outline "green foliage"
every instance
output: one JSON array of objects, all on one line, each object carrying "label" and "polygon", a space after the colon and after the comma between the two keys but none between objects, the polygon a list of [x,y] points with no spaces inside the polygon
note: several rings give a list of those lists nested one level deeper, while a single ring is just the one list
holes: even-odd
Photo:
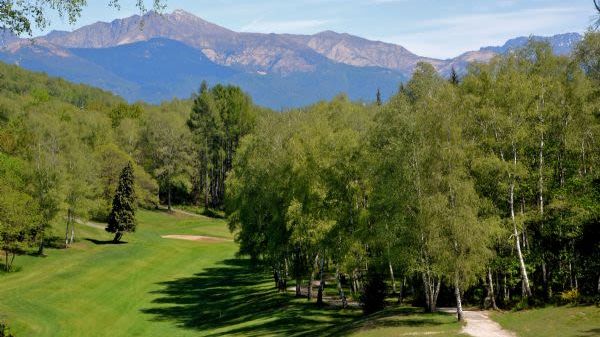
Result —
[{"label": "green foliage", "polygon": [[108,225],[106,228],[106,232],[115,233],[114,241],[119,242],[124,232],[135,232],[137,221],[135,217],[136,201],[133,166],[129,162],[123,169],[119,178],[119,182],[113,200],[111,212],[108,218]]},{"label": "green foliage", "polygon": [[137,119],[141,117],[143,113],[143,110],[141,106],[137,104],[130,105],[125,103],[120,103],[110,111],[109,116],[112,122],[112,127],[117,128],[121,123],[125,119]]},{"label": "green foliage", "polygon": [[0,248],[4,254],[4,264],[3,268],[6,272],[11,271],[13,262],[16,255],[25,252],[33,242],[36,225],[40,219],[38,206],[34,199],[24,191],[27,177],[24,174],[24,163],[18,159],[9,157],[0,153],[0,185]]},{"label": "green foliage", "polygon": [[576,289],[573,289],[561,292],[560,296],[561,300],[565,303],[576,304],[580,301],[580,295],[578,290]]},{"label": "green foliage", "polygon": [[[0,4],[0,27],[18,35],[25,33],[31,35],[35,28],[42,29],[48,26],[50,13],[56,14],[61,18],[65,18],[70,24],[75,23],[80,16],[82,11],[88,3],[84,0],[44,0],[40,1],[22,0],[3,0]],[[162,0],[153,0],[153,8],[159,12],[165,6]],[[135,2],[136,7],[142,12],[146,12],[145,2],[140,0]],[[109,7],[120,8],[120,0],[110,0],[106,2]]]},{"label": "green foliage", "polygon": [[160,110],[154,111],[144,120],[139,139],[139,146],[143,159],[143,165],[160,182],[160,190],[167,202],[169,209],[171,208],[171,199],[172,189],[177,185],[185,188],[187,195],[191,193],[192,160],[190,155],[193,149],[190,131],[186,126],[184,116],[174,111],[174,107],[164,105]]},{"label": "green foliage", "polygon": [[[389,265],[390,272],[412,278],[413,285],[424,286],[428,309],[434,310],[441,281],[465,294],[476,301],[483,298],[479,280],[487,278],[489,268],[501,304],[510,305],[526,286],[522,296],[549,297],[554,293],[575,288],[589,295],[597,292],[597,258],[600,251],[597,232],[598,194],[594,187],[598,179],[598,106],[592,56],[570,58],[554,56],[549,45],[531,42],[526,48],[473,67],[458,82],[458,75],[450,82],[440,77],[433,66],[419,63],[412,78],[391,100],[379,107],[358,106],[341,97],[299,110],[261,115],[252,133],[242,139],[231,172],[227,179],[229,224],[240,245],[240,253],[269,263],[277,274],[283,275],[291,268],[298,282],[319,271],[312,259],[324,256],[329,262],[329,271],[350,281],[352,291],[359,287],[357,282],[373,263]],[[581,55],[592,55],[591,34],[579,49],[587,51]],[[210,111],[213,102],[206,98],[203,111]]]},{"label": "green foliage", "polygon": [[0,337],[14,337],[14,336],[11,332],[10,334],[10,330],[8,327],[4,322],[0,322]]},{"label": "green foliage", "polygon": [[195,178],[197,185],[197,195],[203,199],[206,208],[222,208],[224,204],[225,190],[225,179],[232,167],[234,154],[242,137],[251,131],[255,123],[256,113],[249,96],[244,93],[239,87],[218,85],[209,89],[207,83],[203,82],[199,92],[195,98],[187,124],[192,134],[197,155],[195,159],[197,176]]}]

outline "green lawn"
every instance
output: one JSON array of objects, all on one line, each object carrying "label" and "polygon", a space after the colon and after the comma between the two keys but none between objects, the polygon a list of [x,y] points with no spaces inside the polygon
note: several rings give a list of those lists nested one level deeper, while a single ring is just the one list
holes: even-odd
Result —
[{"label": "green lawn", "polygon": [[572,306],[564,306],[562,307],[549,307],[541,309],[526,310],[517,312],[499,313],[494,314],[492,318],[505,328],[517,333],[519,337],[595,337],[600,336],[600,308],[593,306],[582,307]]},{"label": "green lawn", "polygon": [[[437,332],[444,336],[457,336],[460,327],[450,315],[427,315],[414,308],[391,308],[374,316],[363,318],[358,309],[317,308],[313,303],[274,291],[269,273],[252,269],[247,260],[235,258],[236,246],[233,242],[193,242],[160,238],[161,235],[174,234],[208,235],[231,238],[224,221],[220,220],[159,212],[140,211],[138,232],[124,235],[125,244],[115,245],[109,243],[112,236],[99,229],[77,225],[78,242],[71,249],[47,249],[47,257],[19,256],[15,262],[18,272],[0,274],[0,320],[6,320],[17,337],[30,336],[162,336],[347,336],[394,336],[416,332],[425,335]],[[55,232],[58,237],[62,232],[62,225],[56,225]]]}]

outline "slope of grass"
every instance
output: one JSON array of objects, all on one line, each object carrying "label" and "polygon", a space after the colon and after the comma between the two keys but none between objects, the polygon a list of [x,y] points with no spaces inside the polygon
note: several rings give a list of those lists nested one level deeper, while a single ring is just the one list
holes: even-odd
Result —
[{"label": "slope of grass", "polygon": [[[79,240],[71,249],[47,249],[47,257],[19,256],[16,261],[19,271],[0,275],[0,320],[6,320],[16,336],[233,336],[393,336],[408,333],[424,334],[439,332],[446,336],[456,336],[460,327],[450,315],[427,315],[414,308],[392,308],[374,316],[362,317],[359,309],[317,308],[314,303],[274,291],[269,272],[255,269],[246,260],[235,258],[236,246],[233,242],[193,242],[160,238],[161,235],[172,234],[208,235],[231,238],[223,220],[157,212],[141,211],[139,215],[138,232],[124,235],[125,244],[115,245],[109,243],[112,236],[100,229],[78,225],[77,232]],[[55,234],[62,235],[62,225],[56,225]]]},{"label": "slope of grass", "polygon": [[593,337],[600,336],[600,308],[593,306],[582,307],[574,306],[564,306],[560,307],[552,307],[514,312],[502,313],[497,313],[492,316],[501,326],[517,333],[519,337],[536,337],[540,336],[549,337]]}]

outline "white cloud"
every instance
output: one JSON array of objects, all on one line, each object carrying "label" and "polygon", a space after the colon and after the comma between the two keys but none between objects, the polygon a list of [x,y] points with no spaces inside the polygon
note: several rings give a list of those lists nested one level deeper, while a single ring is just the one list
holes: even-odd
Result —
[{"label": "white cloud", "polygon": [[[569,27],[572,31],[584,31],[589,20],[589,9],[580,7],[553,7],[549,8],[528,9],[510,12],[490,13],[484,13],[425,20],[412,27],[410,32],[377,38],[389,42],[400,44],[415,53],[426,56],[442,58],[450,58],[470,50],[476,50],[483,46],[492,45],[501,45],[508,39],[518,36],[526,36],[531,34],[546,35],[564,32],[564,22],[579,22],[581,25]],[[557,28],[562,30],[555,32]]]}]

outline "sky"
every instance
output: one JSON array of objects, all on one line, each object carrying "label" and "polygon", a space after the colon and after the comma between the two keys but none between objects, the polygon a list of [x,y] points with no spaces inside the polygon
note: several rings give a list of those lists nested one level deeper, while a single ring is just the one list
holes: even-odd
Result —
[{"label": "sky", "polygon": [[[166,13],[181,8],[206,20],[236,31],[272,33],[312,34],[326,30],[347,33],[371,39],[398,44],[419,55],[438,58],[450,58],[470,50],[477,50],[483,46],[502,45],[506,40],[519,36],[540,35],[546,36],[569,32],[583,32],[593,23],[594,9],[592,0],[370,0],[162,0],[167,2]],[[76,24],[71,25],[57,17],[51,17],[51,25],[39,34],[53,29],[70,30],[98,21],[109,21],[139,13],[135,6],[136,0],[120,0],[122,5],[120,10],[108,7],[109,0],[88,0],[89,4]],[[151,0],[146,0],[146,5],[151,6]]]}]

